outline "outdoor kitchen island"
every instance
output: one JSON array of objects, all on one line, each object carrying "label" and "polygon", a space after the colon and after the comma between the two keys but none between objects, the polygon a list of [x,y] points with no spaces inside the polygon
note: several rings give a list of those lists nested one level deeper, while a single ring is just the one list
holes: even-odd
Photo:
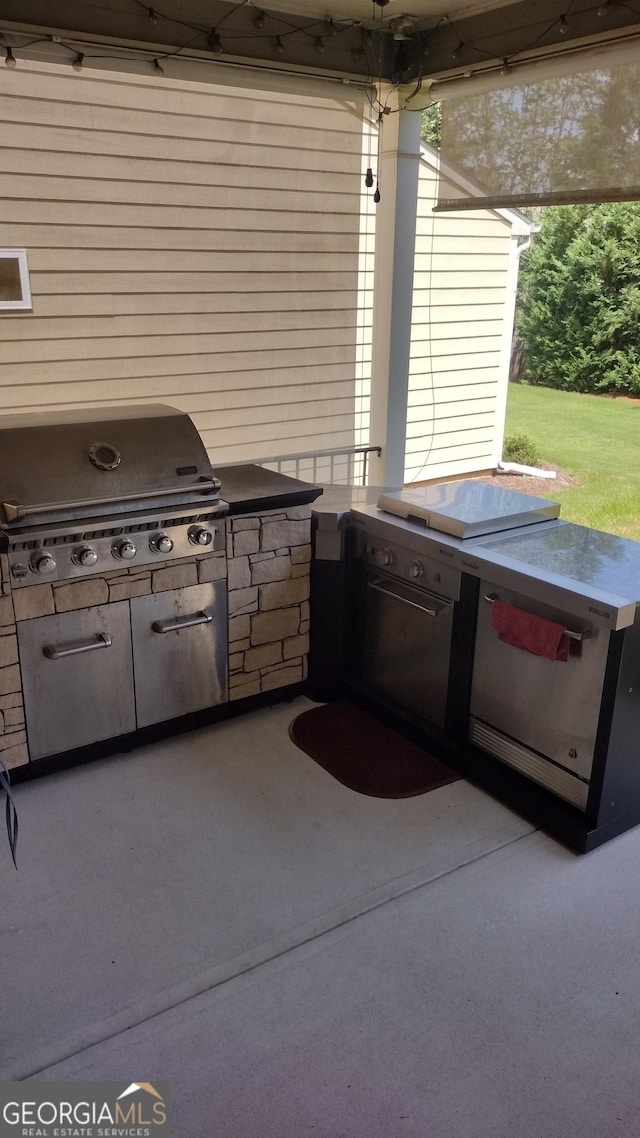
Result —
[{"label": "outdoor kitchen island", "polygon": [[[349,614],[350,632],[332,645],[341,656],[329,661],[330,644],[311,642],[311,683],[322,690],[333,676],[334,690],[350,692],[409,732],[466,776],[578,851],[585,852],[640,822],[640,544],[560,520],[558,504],[467,480],[385,494],[378,509],[375,492],[355,488],[352,495],[330,487],[314,506],[314,578],[343,596],[342,609]],[[535,640],[550,629],[558,634],[552,652]],[[497,617],[518,621],[515,640],[504,633]],[[329,590],[318,589],[312,605],[322,607]]]},{"label": "outdoor kitchen island", "polygon": [[[322,489],[256,466],[228,467],[216,477],[189,417],[169,407],[151,405],[140,408],[108,408],[89,419],[77,412],[41,417],[6,417],[0,421],[6,470],[0,471],[0,754],[14,781],[200,725],[277,697],[279,688],[295,695],[306,678],[309,624],[310,504]],[[27,451],[46,454],[53,472],[46,483],[18,460]]]}]

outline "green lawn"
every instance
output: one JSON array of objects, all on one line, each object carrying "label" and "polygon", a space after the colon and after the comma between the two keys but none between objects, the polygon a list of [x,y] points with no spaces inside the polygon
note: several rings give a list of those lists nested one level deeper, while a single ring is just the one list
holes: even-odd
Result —
[{"label": "green lawn", "polygon": [[536,442],[540,459],[559,466],[577,479],[578,485],[556,491],[552,482],[545,482],[541,496],[561,501],[561,518],[640,541],[640,401],[627,401],[510,383],[505,434],[526,434]]}]

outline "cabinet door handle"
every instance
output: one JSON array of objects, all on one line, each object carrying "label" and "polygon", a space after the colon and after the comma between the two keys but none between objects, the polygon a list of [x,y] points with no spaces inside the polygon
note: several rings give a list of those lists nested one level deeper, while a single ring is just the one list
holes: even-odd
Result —
[{"label": "cabinet door handle", "polygon": [[63,645],[56,646],[52,645],[47,645],[43,646],[42,651],[43,656],[50,660],[56,660],[75,655],[99,649],[108,648],[112,646],[112,640],[109,634],[105,633],[98,633],[95,638],[85,641],[78,641]]},{"label": "cabinet door handle", "polygon": [[203,610],[189,616],[180,617],[170,620],[159,620],[152,623],[151,627],[153,632],[163,634],[198,625],[211,623],[213,618],[211,614]]}]

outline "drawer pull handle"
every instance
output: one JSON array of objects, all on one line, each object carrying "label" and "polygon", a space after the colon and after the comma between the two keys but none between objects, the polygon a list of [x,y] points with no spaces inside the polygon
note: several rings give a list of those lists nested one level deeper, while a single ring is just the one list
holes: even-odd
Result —
[{"label": "drawer pull handle", "polygon": [[153,632],[163,634],[198,625],[211,623],[213,618],[211,614],[205,611],[200,611],[190,616],[186,616],[164,621],[159,620],[152,623],[151,627]]},{"label": "drawer pull handle", "polygon": [[434,618],[438,617],[441,613],[450,608],[450,605],[443,603],[436,608],[430,607],[427,603],[421,604],[385,587],[376,582],[369,582],[369,588],[405,605],[414,608],[427,615]]},{"label": "drawer pull handle", "polygon": [[96,637],[90,640],[73,642],[61,646],[47,645],[43,646],[42,651],[43,656],[50,660],[58,660],[67,657],[99,649],[108,648],[112,646],[112,640],[109,634],[105,633],[99,633]]},{"label": "drawer pull handle", "polygon": [[[580,632],[569,630],[565,628],[562,633],[569,638],[580,642],[590,638],[591,636],[591,631],[587,629]],[[497,594],[486,594],[484,597],[484,601],[492,605],[494,601],[499,599]]]}]

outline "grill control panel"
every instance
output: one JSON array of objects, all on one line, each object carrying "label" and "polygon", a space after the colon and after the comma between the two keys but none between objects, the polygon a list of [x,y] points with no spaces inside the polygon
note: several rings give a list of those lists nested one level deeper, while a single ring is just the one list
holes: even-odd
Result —
[{"label": "grill control panel", "polygon": [[127,519],[127,526],[120,523],[100,530],[80,531],[70,525],[63,529],[47,530],[34,527],[12,537],[8,552],[8,557],[13,588],[35,584],[38,580],[57,581],[111,571],[118,568],[141,567],[192,556],[197,552],[224,550],[226,541],[225,519],[219,516],[203,519],[196,514],[196,518],[181,518],[176,525],[169,519],[146,518]]}]

